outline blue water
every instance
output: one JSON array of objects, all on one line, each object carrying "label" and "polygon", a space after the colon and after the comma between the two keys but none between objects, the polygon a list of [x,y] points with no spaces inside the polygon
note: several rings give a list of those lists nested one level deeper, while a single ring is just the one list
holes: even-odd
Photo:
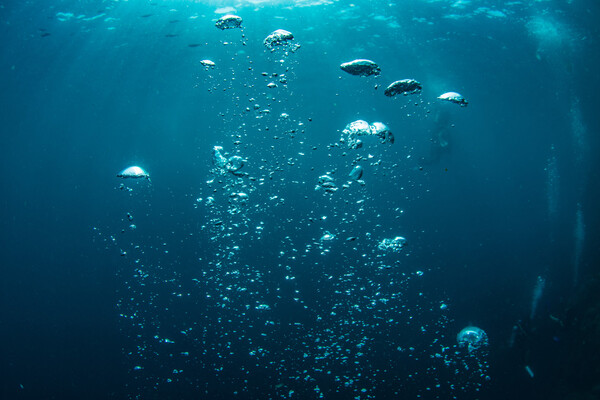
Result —
[{"label": "blue water", "polygon": [[[345,1],[95,1],[0,2],[0,159],[2,272],[0,350],[2,399],[23,399],[504,399],[598,398],[594,303],[599,252],[598,171],[599,5],[594,1]],[[356,120],[385,123],[394,134],[394,144],[364,136],[364,146],[353,150],[340,140],[346,125]],[[373,60],[382,68],[380,76],[350,76],[339,64],[361,58]],[[472,351],[458,346],[457,333],[470,325],[484,330],[488,342]],[[421,93],[385,97],[384,88],[399,79],[415,79],[423,85]],[[235,174],[213,161],[213,147],[245,161]],[[293,32],[293,42],[268,50],[262,40],[277,28]],[[215,21],[227,12],[243,17],[242,29],[217,30]],[[150,179],[121,179],[115,175],[131,165],[147,170]],[[436,99],[450,90],[461,93],[470,103],[465,107]],[[406,245],[391,252],[377,247],[384,239],[406,238]],[[324,174],[332,177],[336,190],[315,189]],[[360,183],[347,176],[356,164],[365,168]]]}]

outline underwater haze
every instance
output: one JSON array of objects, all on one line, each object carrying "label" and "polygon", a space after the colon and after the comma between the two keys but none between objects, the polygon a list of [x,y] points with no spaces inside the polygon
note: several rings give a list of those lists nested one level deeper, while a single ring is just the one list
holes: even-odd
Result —
[{"label": "underwater haze", "polygon": [[0,337],[1,393],[2,399],[355,399],[600,399],[600,210],[599,175],[600,4],[594,0],[355,0],[246,0],[222,1],[102,0],[0,1],[0,164],[1,324]]}]

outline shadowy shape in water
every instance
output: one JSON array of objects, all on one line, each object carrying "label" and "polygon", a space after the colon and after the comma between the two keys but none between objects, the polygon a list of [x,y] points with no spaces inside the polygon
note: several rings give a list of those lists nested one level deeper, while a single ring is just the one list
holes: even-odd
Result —
[{"label": "shadowy shape in water", "polygon": [[440,111],[433,117],[433,125],[431,129],[430,144],[429,154],[421,157],[420,164],[423,165],[431,165],[439,163],[444,155],[450,152],[451,148],[451,144],[450,131],[452,127],[449,114],[444,111]]}]

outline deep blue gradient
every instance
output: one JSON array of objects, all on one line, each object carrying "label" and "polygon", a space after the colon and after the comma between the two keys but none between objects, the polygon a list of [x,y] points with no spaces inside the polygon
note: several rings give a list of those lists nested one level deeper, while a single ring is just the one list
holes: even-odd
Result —
[{"label": "deep blue gradient", "polygon": [[[585,328],[581,301],[598,275],[600,203],[598,91],[600,87],[599,4],[591,0],[518,2],[482,1],[323,1],[237,2],[232,11],[244,19],[243,29],[220,31],[213,24],[228,4],[212,1],[83,1],[21,2],[0,0],[0,211],[1,279],[0,327],[1,397],[7,399],[277,399],[284,398],[367,399],[417,398],[434,399],[565,399],[577,392],[599,399],[593,348],[583,346]],[[366,139],[363,149],[349,149],[339,140],[345,125],[357,119],[385,122],[396,136],[394,145]],[[457,332],[471,324],[486,330],[490,343],[477,360],[454,346]],[[242,179],[214,168],[211,149],[217,145],[246,159]],[[296,52],[267,51],[262,39],[279,28],[291,31],[301,46]],[[358,58],[374,59],[383,70],[380,77],[354,77],[340,70],[339,64]],[[423,83],[422,93],[391,98],[382,95],[388,83],[408,77]],[[400,254],[381,254],[376,247],[382,238],[406,237],[408,245]],[[133,164],[148,170],[152,180],[120,180],[115,174]],[[330,171],[340,190],[331,194],[314,189],[319,177]],[[365,167],[364,183],[341,188],[355,162]],[[435,99],[446,91],[458,91],[470,101],[467,108]],[[244,191],[250,195],[239,214],[230,215],[232,193]],[[546,280],[534,319],[529,318],[537,276]],[[201,66],[202,58],[216,62],[214,70]],[[337,236],[330,242],[319,240],[326,231]],[[513,326],[519,326],[514,345],[509,345]],[[584,235],[577,234],[579,211]]]}]

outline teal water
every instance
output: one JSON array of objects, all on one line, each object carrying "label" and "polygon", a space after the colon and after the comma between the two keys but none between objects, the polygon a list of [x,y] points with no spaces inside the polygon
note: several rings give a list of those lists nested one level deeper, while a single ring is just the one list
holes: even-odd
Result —
[{"label": "teal water", "polygon": [[[0,126],[2,282],[2,396],[8,399],[128,398],[135,399],[362,399],[423,398],[427,399],[598,398],[595,335],[598,251],[598,101],[598,5],[593,1],[326,1],[72,1],[0,3]],[[355,120],[384,123],[394,136],[361,135],[362,147],[351,147],[344,129]],[[339,66],[356,59],[372,59],[381,73],[354,77]],[[400,79],[415,79],[423,88],[416,93],[386,97],[385,87]],[[456,335],[472,325],[487,334],[485,346],[459,346]],[[268,48],[264,38],[279,28],[292,32],[294,39]],[[220,30],[214,24],[228,12],[242,17],[241,28]],[[137,179],[116,177],[129,166],[139,166],[150,176]],[[437,98],[445,92],[458,92],[469,102],[466,107]],[[363,175],[348,176],[358,164]]]}]

